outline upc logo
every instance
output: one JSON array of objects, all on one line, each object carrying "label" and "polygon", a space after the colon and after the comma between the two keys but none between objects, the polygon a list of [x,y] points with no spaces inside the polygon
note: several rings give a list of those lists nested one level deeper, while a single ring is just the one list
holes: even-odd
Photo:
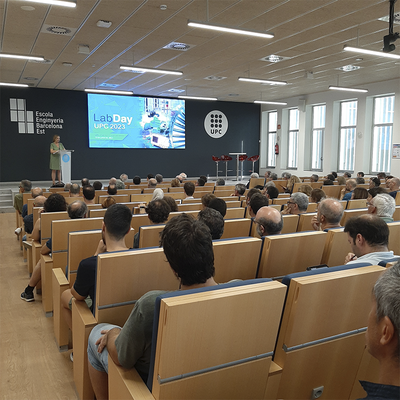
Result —
[{"label": "upc logo", "polygon": [[227,118],[223,112],[217,110],[213,110],[205,116],[204,125],[205,130],[210,137],[215,138],[220,138],[226,134],[228,127],[228,122]]}]

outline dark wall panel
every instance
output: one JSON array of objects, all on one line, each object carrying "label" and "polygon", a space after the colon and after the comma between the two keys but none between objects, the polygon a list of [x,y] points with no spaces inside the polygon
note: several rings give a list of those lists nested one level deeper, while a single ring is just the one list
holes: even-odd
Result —
[{"label": "dark wall panel", "polygon": [[[87,97],[84,92],[30,88],[26,89],[1,88],[0,93],[0,182],[17,181],[25,178],[33,180],[50,180],[49,159],[49,148],[54,134],[58,134],[66,148],[75,150],[72,160],[72,180],[80,179],[84,176],[91,178],[105,178],[119,175],[124,171],[131,178],[137,174],[144,178],[149,173],[160,173],[168,177],[174,176],[183,171],[190,176],[205,174],[215,175],[216,167],[210,156],[241,151],[243,142],[243,151],[250,155],[259,154],[260,114],[260,105],[243,103],[190,101],[186,102],[186,150],[136,149],[88,149]],[[19,133],[18,122],[11,122],[10,99],[25,99],[25,111],[33,111],[34,127],[34,134]],[[226,115],[229,127],[225,135],[218,139],[212,138],[205,132],[204,121],[207,114],[214,110],[222,111]],[[47,126],[41,134],[36,124],[37,113],[52,113],[54,121],[53,128]],[[232,160],[229,164],[229,169],[235,169],[235,164]],[[251,169],[251,163],[245,163],[245,170]],[[62,125],[62,129],[55,129],[54,125]],[[56,119],[63,119],[62,124]]]}]

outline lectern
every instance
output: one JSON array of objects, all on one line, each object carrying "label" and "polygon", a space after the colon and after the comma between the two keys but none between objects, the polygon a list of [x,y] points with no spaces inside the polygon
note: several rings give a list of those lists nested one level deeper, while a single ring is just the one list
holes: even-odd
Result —
[{"label": "lectern", "polygon": [[60,150],[61,166],[61,173],[62,181],[65,183],[70,183],[71,181],[71,153],[75,151],[73,150]]}]

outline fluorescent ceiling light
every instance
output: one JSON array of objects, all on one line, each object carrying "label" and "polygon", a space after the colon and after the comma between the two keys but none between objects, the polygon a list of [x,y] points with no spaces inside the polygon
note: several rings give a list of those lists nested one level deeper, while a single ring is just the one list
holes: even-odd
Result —
[{"label": "fluorescent ceiling light", "polygon": [[25,84],[8,83],[4,82],[0,82],[0,86],[4,86],[19,87],[29,87],[29,85]]},{"label": "fluorescent ceiling light", "polygon": [[110,94],[129,95],[133,95],[133,92],[131,91],[126,91],[112,90],[94,89],[87,88],[86,87],[85,92],[94,93],[101,93]]},{"label": "fluorescent ceiling light", "polygon": [[263,83],[273,85],[287,85],[287,82],[283,81],[267,80],[263,79],[247,78],[243,77],[239,77],[238,79],[239,81],[243,81],[255,83]]},{"label": "fluorescent ceiling light", "polygon": [[281,102],[265,101],[257,100],[255,101],[254,102],[254,103],[258,104],[262,104],[279,105],[287,105],[287,103],[285,102]]},{"label": "fluorescent ceiling light", "polygon": [[353,88],[344,87],[336,86],[329,86],[329,89],[332,90],[343,91],[358,92],[367,93],[368,91],[367,89]]},{"label": "fluorescent ceiling light", "polygon": [[69,0],[71,1],[63,0],[25,0],[23,1],[38,3],[53,5],[65,6],[66,7],[75,8],[76,6],[76,0]]},{"label": "fluorescent ceiling light", "polygon": [[127,71],[131,71],[134,73],[147,73],[145,72],[161,74],[179,75],[183,75],[183,72],[179,71],[165,70],[153,68],[145,68],[141,67],[131,66],[120,65],[120,69],[126,70]]},{"label": "fluorescent ceiling light", "polygon": [[40,56],[34,56],[17,54],[7,53],[0,53],[0,57],[6,58],[19,59],[28,60],[41,61],[45,61],[44,57]]},{"label": "fluorescent ceiling light", "polygon": [[182,95],[178,96],[179,99],[183,99],[198,100],[202,100],[215,101],[218,99],[214,97],[205,97],[189,96]]},{"label": "fluorescent ceiling light", "polygon": [[396,59],[400,59],[400,55],[378,51],[375,51],[362,48],[353,47],[345,45],[343,48],[344,51],[354,52],[359,53],[373,55],[381,57],[384,57]]},{"label": "fluorescent ceiling light", "polygon": [[209,23],[205,23],[194,21],[188,20],[188,26],[200,28],[225,32],[246,35],[267,38],[273,38],[274,34],[256,31],[244,29],[240,29],[222,26],[214,24]]}]

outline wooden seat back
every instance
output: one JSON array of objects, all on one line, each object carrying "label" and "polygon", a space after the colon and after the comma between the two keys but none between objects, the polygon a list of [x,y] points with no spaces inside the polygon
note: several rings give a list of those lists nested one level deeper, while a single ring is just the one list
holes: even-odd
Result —
[{"label": "wooden seat back", "polygon": [[396,206],[400,206],[400,191],[398,191],[396,195],[395,201],[396,205]]},{"label": "wooden seat back", "polygon": [[169,187],[168,190],[169,193],[178,192],[183,192],[183,185],[179,187]]},{"label": "wooden seat back", "polygon": [[394,252],[394,255],[400,255],[400,221],[398,221],[394,222],[388,223],[389,231],[389,243],[388,248],[389,250]]},{"label": "wooden seat back", "polygon": [[93,209],[89,210],[89,214],[88,217],[91,218],[103,218],[107,210],[107,209],[100,208],[98,209]]},{"label": "wooden seat back", "polygon": [[[214,195],[217,197],[227,197],[234,193],[234,188],[232,189],[226,189],[227,188],[224,186],[217,186],[214,191]],[[225,189],[218,189],[217,191],[217,188],[225,188]]]},{"label": "wooden seat back", "polygon": [[297,228],[297,232],[304,231],[308,231],[313,230],[313,228],[311,224],[311,222],[314,216],[318,215],[317,214],[316,212],[309,212],[311,213],[307,213],[301,214],[299,216],[299,220]]},{"label": "wooden seat back", "polygon": [[102,196],[107,195],[107,190],[102,189],[100,190],[95,190],[95,197],[94,199],[95,203],[100,203],[99,200],[99,196]]},{"label": "wooden seat back", "polygon": [[160,246],[159,245],[160,239],[160,234],[164,228],[166,224],[157,224],[155,225],[151,225],[141,226],[139,229],[139,248],[156,247]]},{"label": "wooden seat back", "polygon": [[307,267],[319,265],[320,263],[326,237],[326,232],[299,232],[299,233],[268,236],[263,237],[264,242],[259,265],[258,277],[267,278],[276,278],[284,276],[291,273],[305,271]]},{"label": "wooden seat back", "polygon": [[283,225],[282,232],[280,233],[284,234],[293,233],[297,231],[297,228],[299,219],[299,215],[282,215],[283,221]]},{"label": "wooden seat back", "polygon": [[350,397],[364,353],[365,345],[365,331],[371,306],[371,289],[384,268],[376,266],[363,267],[291,279],[285,304],[274,360],[283,369],[277,399],[310,398],[313,389],[323,386],[323,398],[332,399],[346,399]]},{"label": "wooden seat back", "polygon": [[394,221],[400,221],[400,206],[396,206],[395,209],[393,216]]},{"label": "wooden seat back", "polygon": [[41,227],[41,240],[42,244],[46,243],[47,240],[51,238],[52,232],[52,221],[61,220],[69,220],[68,212],[64,211],[62,212],[53,212],[49,213],[43,212],[40,214],[41,222],[40,221]]},{"label": "wooden seat back", "polygon": [[316,203],[312,203],[311,201],[308,205],[307,210],[306,212],[309,213],[316,212],[317,210],[318,204]]},{"label": "wooden seat back", "polygon": [[[114,198],[115,202],[118,203],[125,203],[131,201],[130,199],[130,195],[126,194],[118,194],[114,195],[100,195],[98,199],[98,201],[101,205],[107,197],[111,197]],[[134,196],[136,195],[131,195]]]},{"label": "wooden seat back", "polygon": [[326,195],[326,197],[333,197],[335,198],[340,199],[340,195],[341,191],[344,187],[344,185],[324,185],[320,188],[324,191]]},{"label": "wooden seat back", "polygon": [[224,239],[238,237],[242,237],[249,236],[250,230],[251,220],[247,218],[237,218],[235,219],[225,219],[224,224],[224,230],[223,234],[221,238]]},{"label": "wooden seat back", "polygon": [[355,200],[350,200],[347,202],[347,206],[346,209],[350,210],[354,209],[365,208],[368,206],[366,204],[367,200],[365,199],[359,199]]},{"label": "wooden seat back", "polygon": [[223,283],[235,279],[240,279],[244,280],[249,279],[254,279],[256,276],[259,259],[262,243],[262,239],[251,237],[246,237],[244,238],[237,238],[225,240],[224,239],[213,241],[214,254],[215,278],[216,282]]},{"label": "wooden seat back", "polygon": [[245,209],[244,209],[241,207],[236,207],[238,208],[233,207],[231,208],[227,208],[226,214],[224,218],[225,219],[242,218],[244,217]]},{"label": "wooden seat back", "polygon": [[263,178],[250,178],[249,187],[249,189],[251,189],[258,185],[264,186],[265,179]]},{"label": "wooden seat back", "polygon": [[197,203],[183,204],[178,205],[178,211],[184,212],[187,211],[193,211],[197,210],[198,211],[202,209],[202,203],[200,202]]},{"label": "wooden seat back", "polygon": [[346,255],[351,251],[350,246],[348,242],[348,236],[346,232],[344,232],[343,228],[338,228],[336,229],[330,229],[327,233],[324,249],[321,259],[321,264],[325,264],[331,267],[345,264],[344,263]]},{"label": "wooden seat back", "polygon": [[279,197],[275,199],[273,199],[272,204],[277,205],[286,205],[289,200],[290,196],[291,195],[287,195],[287,197]]},{"label": "wooden seat back", "polygon": [[134,202],[146,203],[152,200],[152,194],[133,194],[130,196],[130,200],[127,201]]},{"label": "wooden seat back", "polygon": [[195,190],[194,194],[193,192],[193,197],[199,199],[203,198],[201,197],[208,193],[212,193],[212,189],[210,186],[209,188],[205,188],[201,190]]},{"label": "wooden seat back", "polygon": [[102,209],[102,205],[98,203],[93,203],[95,204],[87,204],[88,212],[90,213],[91,210],[96,209]]},{"label": "wooden seat back", "polygon": [[362,215],[367,213],[367,208],[363,208],[365,209],[344,210],[344,212],[340,223],[343,227],[344,226],[348,219]]}]

